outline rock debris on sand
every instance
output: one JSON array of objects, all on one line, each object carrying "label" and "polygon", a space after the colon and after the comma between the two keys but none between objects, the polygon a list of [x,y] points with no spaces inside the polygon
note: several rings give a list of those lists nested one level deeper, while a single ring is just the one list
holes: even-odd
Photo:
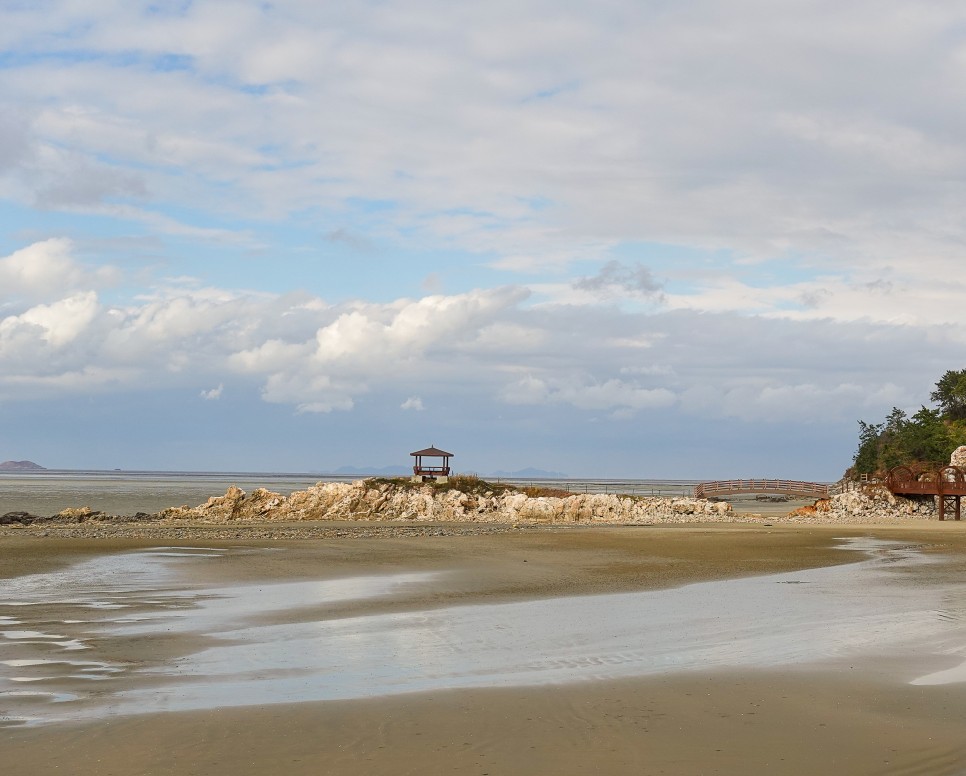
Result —
[{"label": "rock debris on sand", "polygon": [[856,487],[828,498],[819,500],[812,506],[803,507],[792,512],[787,518],[796,522],[841,523],[858,522],[869,523],[898,522],[913,519],[938,519],[938,511],[935,496],[918,496],[910,497],[896,496],[881,483],[870,483]]}]

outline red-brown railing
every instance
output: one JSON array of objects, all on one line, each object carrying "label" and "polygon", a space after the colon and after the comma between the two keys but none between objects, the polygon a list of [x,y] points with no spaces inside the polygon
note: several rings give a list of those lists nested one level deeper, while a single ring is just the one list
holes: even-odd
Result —
[{"label": "red-brown railing", "polygon": [[886,486],[893,494],[935,496],[938,508],[939,520],[945,520],[946,506],[951,506],[954,511],[954,517],[958,522],[961,518],[961,497],[966,495],[966,473],[962,468],[950,465],[937,470],[916,475],[908,466],[898,466],[889,471],[886,481]]},{"label": "red-brown railing", "polygon": [[953,466],[948,466],[916,476],[910,468],[905,466],[901,466],[891,469],[886,480],[886,486],[892,493],[902,495],[937,495],[960,496],[966,495],[966,474],[963,469]]},{"label": "red-brown railing", "polygon": [[729,480],[705,482],[696,485],[694,493],[696,498],[706,498],[746,493],[771,494],[780,494],[797,496],[822,498],[829,496],[829,485],[824,483],[771,479]]}]

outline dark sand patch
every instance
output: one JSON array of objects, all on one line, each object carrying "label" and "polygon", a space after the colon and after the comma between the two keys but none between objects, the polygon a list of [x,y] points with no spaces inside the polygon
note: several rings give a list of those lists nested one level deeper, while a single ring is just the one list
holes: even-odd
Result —
[{"label": "dark sand patch", "polygon": [[86,725],[61,726],[57,730],[7,729],[0,744],[6,772],[14,776],[55,773],[83,776],[266,774],[360,774],[487,774],[509,776],[540,774],[818,774],[960,774],[966,759],[966,695],[962,687],[911,687],[844,669],[840,672],[764,672],[675,676],[646,680],[504,690],[466,690],[364,701],[290,705],[123,718]]}]

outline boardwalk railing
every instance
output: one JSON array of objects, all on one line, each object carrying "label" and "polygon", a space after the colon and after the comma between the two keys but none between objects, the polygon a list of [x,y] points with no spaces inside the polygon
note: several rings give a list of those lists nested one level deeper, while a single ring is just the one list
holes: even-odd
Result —
[{"label": "boardwalk railing", "polygon": [[771,479],[750,479],[746,480],[731,480],[704,482],[695,486],[694,495],[698,498],[706,498],[748,493],[763,494],[780,494],[805,497],[825,498],[829,496],[829,485],[824,483]]},{"label": "boardwalk railing", "polygon": [[966,471],[956,466],[947,466],[935,471],[929,472],[916,476],[909,467],[901,466],[892,469],[888,474],[886,482],[888,488],[893,494],[908,495],[936,495],[959,496],[966,495]]},{"label": "boardwalk railing", "polygon": [[959,467],[950,465],[931,472],[926,472],[917,476],[908,466],[898,466],[889,471],[886,482],[888,489],[894,494],[908,496],[932,496],[936,498],[940,520],[945,520],[945,513],[948,506],[953,507],[956,521],[961,520],[961,499],[966,493],[966,471]]}]

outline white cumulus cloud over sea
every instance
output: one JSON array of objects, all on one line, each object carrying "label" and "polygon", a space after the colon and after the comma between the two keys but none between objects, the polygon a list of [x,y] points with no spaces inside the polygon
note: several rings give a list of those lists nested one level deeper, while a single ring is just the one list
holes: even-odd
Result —
[{"label": "white cumulus cloud over sea", "polygon": [[[619,417],[670,409],[702,416],[728,415],[753,422],[851,413],[913,398],[921,380],[897,375],[894,382],[907,388],[882,396],[879,372],[868,372],[898,349],[912,354],[928,352],[930,339],[953,350],[962,336],[941,326],[919,328],[879,323],[818,322],[672,309],[637,311],[606,304],[536,303],[525,287],[513,286],[376,303],[353,301],[334,305],[299,294],[278,295],[179,284],[156,288],[120,305],[103,300],[96,289],[60,296],[51,290],[46,301],[20,304],[12,293],[0,296],[0,391],[6,400],[28,400],[39,390],[68,395],[92,390],[93,377],[73,385],[69,376],[84,373],[106,375],[99,389],[107,391],[137,390],[158,384],[205,386],[218,379],[217,388],[199,388],[202,398],[219,399],[227,380],[255,380],[265,401],[287,404],[302,412],[351,411],[365,394],[400,396],[402,409],[423,409],[423,396],[451,392],[475,396],[477,401],[525,405],[562,405],[576,412],[601,412]],[[68,277],[78,268],[68,252],[57,254]]]},{"label": "white cumulus cloud over sea", "polygon": [[[947,4],[863,0],[836,5],[816,0],[661,3],[527,0],[470,5],[427,0],[354,4],[225,0],[146,4],[51,2],[0,5],[0,422],[11,424],[12,458],[64,456],[64,466],[124,441],[102,429],[144,424],[165,463],[199,450],[195,465],[211,468],[275,466],[263,440],[290,451],[286,466],[390,464],[388,450],[426,446],[413,435],[467,439],[473,469],[538,468],[599,474],[718,473],[834,477],[850,463],[857,419],[877,420],[894,405],[915,411],[944,370],[963,368],[966,127],[959,105],[965,82],[966,10]],[[104,438],[101,447],[31,439],[26,420]],[[264,443],[230,441],[226,428],[243,416]]]}]

